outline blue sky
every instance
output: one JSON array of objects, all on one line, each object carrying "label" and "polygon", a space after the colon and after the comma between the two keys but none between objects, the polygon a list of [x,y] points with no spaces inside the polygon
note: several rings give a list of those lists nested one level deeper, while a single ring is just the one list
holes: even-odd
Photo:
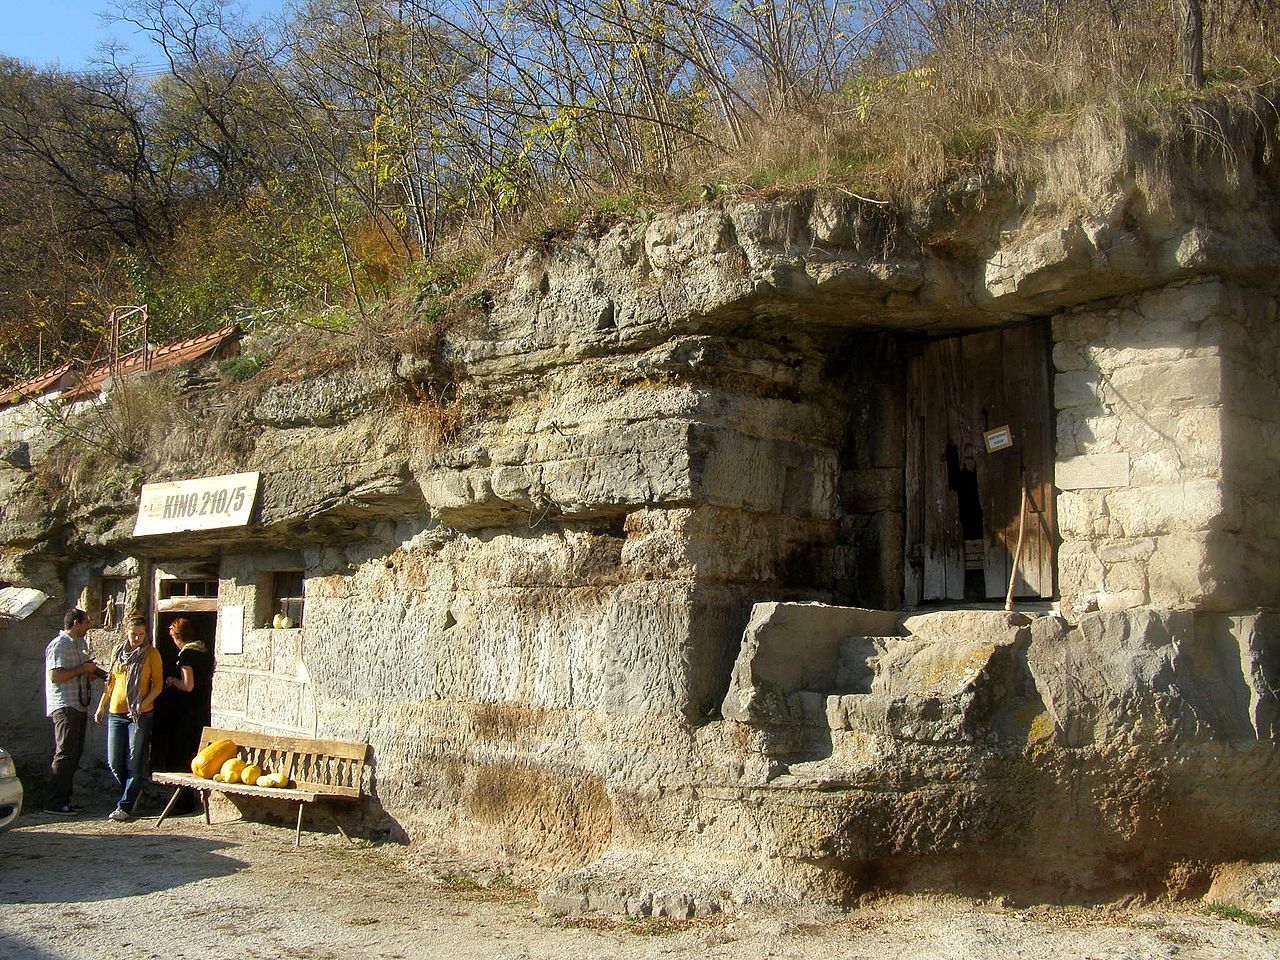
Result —
[{"label": "blue sky", "polygon": [[[111,0],[0,0],[0,52],[41,66],[55,63],[72,70],[84,68],[93,61],[98,44],[114,38],[127,45],[144,65],[158,63],[158,57],[149,49],[146,41],[118,25],[106,26],[98,15],[111,8]],[[240,5],[251,18],[280,10],[285,0],[240,0]]]}]

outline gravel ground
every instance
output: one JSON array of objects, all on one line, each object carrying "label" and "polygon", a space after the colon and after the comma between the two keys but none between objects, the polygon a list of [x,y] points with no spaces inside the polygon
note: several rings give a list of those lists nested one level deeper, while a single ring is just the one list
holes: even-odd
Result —
[{"label": "gravel ground", "polygon": [[1014,909],[952,898],[891,898],[850,914],[722,916],[693,921],[560,921],[544,916],[532,894],[499,883],[483,889],[461,879],[429,876],[407,869],[405,847],[374,847],[323,834],[304,834],[302,849],[294,849],[291,829],[238,821],[205,826],[202,816],[171,819],[157,830],[152,819],[121,825],[97,817],[63,820],[32,813],[0,840],[0,960],[164,958],[168,960],[350,960],[354,958],[453,958],[583,960],[712,957],[756,960],[760,957],[941,960],[1029,958],[1033,960],[1146,960],[1150,958],[1268,960],[1280,957],[1280,930],[1206,915],[1198,906],[1141,911],[1068,908]]}]

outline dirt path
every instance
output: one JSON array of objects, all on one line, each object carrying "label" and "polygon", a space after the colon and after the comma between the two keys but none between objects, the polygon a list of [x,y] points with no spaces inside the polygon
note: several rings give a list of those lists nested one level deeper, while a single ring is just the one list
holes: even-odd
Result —
[{"label": "dirt path", "polygon": [[840,917],[720,917],[685,924],[614,922],[568,924],[545,917],[531,896],[500,885],[482,890],[460,881],[431,879],[404,869],[404,847],[359,847],[339,837],[309,834],[298,851],[288,829],[238,822],[207,828],[200,817],[169,820],[157,831],[149,820],[120,826],[101,819],[55,820],[35,814],[0,840],[0,960],[57,960],[147,958],[179,960],[372,960],[376,958],[483,958],[489,960],[640,960],[687,957],[903,960],[1012,960],[1151,960],[1155,958],[1272,960],[1280,955],[1280,931],[1207,916],[1197,908],[1134,912],[1068,909],[1008,910],[963,900],[903,898]]}]

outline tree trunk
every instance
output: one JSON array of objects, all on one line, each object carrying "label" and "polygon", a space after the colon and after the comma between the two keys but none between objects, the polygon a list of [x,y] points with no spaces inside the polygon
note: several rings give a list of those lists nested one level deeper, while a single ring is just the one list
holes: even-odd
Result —
[{"label": "tree trunk", "polygon": [[1182,71],[1185,85],[1198,89],[1204,86],[1203,38],[1204,33],[1202,0],[1180,0],[1183,16],[1182,31]]}]

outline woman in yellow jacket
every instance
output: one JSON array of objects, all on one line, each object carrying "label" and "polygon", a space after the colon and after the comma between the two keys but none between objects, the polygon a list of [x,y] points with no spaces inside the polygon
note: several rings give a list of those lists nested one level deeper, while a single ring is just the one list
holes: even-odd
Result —
[{"label": "woman in yellow jacket", "polygon": [[126,821],[132,818],[132,811],[148,775],[149,749],[152,731],[154,701],[163,688],[163,668],[161,655],[149,643],[145,621],[138,616],[127,620],[124,641],[113,653],[109,676],[94,721],[101,725],[107,719],[107,755],[108,765],[122,792],[116,808],[109,816],[113,821]]}]

